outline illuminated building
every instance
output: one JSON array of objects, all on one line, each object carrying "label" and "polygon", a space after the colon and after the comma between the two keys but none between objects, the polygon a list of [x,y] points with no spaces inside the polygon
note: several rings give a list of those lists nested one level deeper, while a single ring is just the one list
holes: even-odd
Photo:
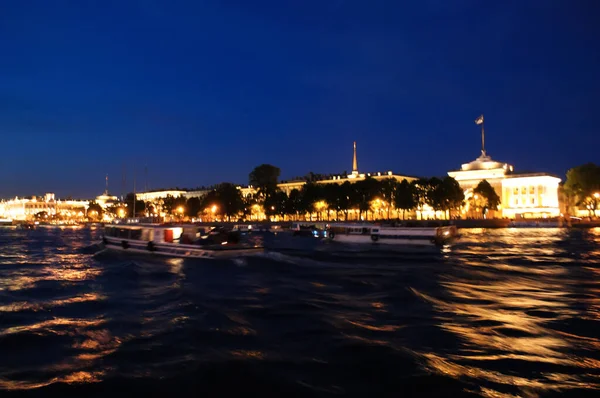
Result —
[{"label": "illuminated building", "polygon": [[160,191],[141,192],[135,194],[137,200],[148,202],[153,202],[157,200],[166,198],[170,196],[175,198],[186,195],[187,191],[181,190],[162,190]]},{"label": "illuminated building", "polygon": [[105,190],[103,194],[96,197],[95,202],[100,205],[103,209],[105,209],[110,206],[115,204],[118,203],[118,197],[113,195],[110,195],[108,187],[108,174],[106,177],[106,186]]},{"label": "illuminated building", "polygon": [[206,195],[210,190],[195,190],[191,191],[183,190],[161,190],[159,191],[152,191],[136,193],[136,199],[141,201],[152,202],[162,199],[164,199],[170,196],[175,198],[182,197],[188,199],[195,197],[200,198]]},{"label": "illuminated building", "polygon": [[176,189],[174,190],[162,190],[142,192],[136,193],[136,200],[143,201],[145,202],[154,209],[154,216],[158,216],[165,217],[169,215],[164,210],[165,199],[169,197],[176,198],[183,198],[186,200],[192,198],[203,198],[210,190],[182,190]]},{"label": "illuminated building", "polygon": [[110,206],[115,204],[119,201],[117,196],[111,195],[107,192],[105,192],[101,195],[100,195],[95,198],[95,202],[100,205],[103,209],[105,209]]},{"label": "illuminated building", "polygon": [[558,187],[561,179],[545,173],[520,173],[514,172],[514,167],[506,163],[494,161],[486,152],[483,146],[483,129],[482,131],[482,145],[481,156],[471,162],[463,164],[460,170],[451,171],[447,174],[455,179],[465,191],[465,197],[467,205],[463,212],[468,215],[470,211],[469,206],[470,199],[475,197],[473,190],[481,181],[486,180],[494,189],[500,198],[501,203],[498,209],[499,216],[509,218],[533,218],[556,217],[560,215],[558,195]]},{"label": "illuminated building", "polygon": [[15,220],[30,220],[40,213],[44,213],[49,216],[57,216],[74,219],[82,219],[85,215],[90,202],[86,200],[65,200],[55,199],[55,193],[47,193],[44,197],[40,198],[35,196],[28,198],[17,198],[10,200],[0,202],[0,217]]},{"label": "illuminated building", "polygon": [[[354,141],[353,152],[352,173],[345,175],[338,175],[328,176],[324,178],[318,179],[314,182],[318,184],[328,184],[333,183],[342,184],[347,181],[353,183],[364,179],[368,177],[371,177],[377,180],[382,180],[390,178],[400,181],[405,179],[410,182],[411,181],[416,180],[416,177],[406,176],[398,174],[394,174],[392,171],[369,173],[359,173],[358,168],[356,145]],[[304,178],[303,180],[287,181],[279,183],[278,188],[289,195],[291,191],[295,189],[300,190],[307,182]]]}]

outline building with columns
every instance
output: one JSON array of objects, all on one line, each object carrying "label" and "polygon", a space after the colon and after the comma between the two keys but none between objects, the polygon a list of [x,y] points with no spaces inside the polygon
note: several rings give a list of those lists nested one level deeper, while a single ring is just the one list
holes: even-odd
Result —
[{"label": "building with columns", "polygon": [[0,202],[0,218],[4,218],[14,220],[33,220],[38,213],[44,213],[50,216],[58,216],[70,219],[82,219],[85,215],[90,202],[86,200],[73,200],[69,199],[65,200],[56,199],[54,193],[47,193],[42,197],[33,196],[28,198],[16,198],[9,200]]},{"label": "building with columns", "polygon": [[539,218],[556,217],[560,215],[558,189],[561,178],[545,173],[521,173],[515,171],[513,165],[493,160],[486,152],[484,144],[483,115],[475,122],[482,125],[482,146],[481,155],[476,159],[468,163],[462,164],[461,169],[448,172],[449,176],[454,178],[464,190],[467,205],[463,212],[467,215],[474,209],[469,209],[475,204],[476,195],[473,191],[481,181],[486,180],[495,190],[501,201],[497,213],[491,215],[506,218]]},{"label": "building with columns", "polygon": [[109,193],[108,176],[107,174],[105,179],[106,183],[105,191],[100,195],[96,197],[95,202],[100,205],[103,209],[105,209],[118,203],[119,201],[118,197]]}]

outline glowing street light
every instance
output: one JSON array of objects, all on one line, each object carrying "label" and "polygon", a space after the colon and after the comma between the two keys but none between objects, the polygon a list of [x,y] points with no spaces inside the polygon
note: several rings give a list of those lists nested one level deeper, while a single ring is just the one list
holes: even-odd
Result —
[{"label": "glowing street light", "polygon": [[184,210],[185,209],[181,206],[179,206],[177,210],[180,214],[183,214]]},{"label": "glowing street light", "polygon": [[594,198],[598,199],[599,197],[600,199],[600,193],[598,192],[597,192],[593,194]]},{"label": "glowing street light", "polygon": [[211,208],[211,211],[213,214],[216,213],[217,209],[217,205],[213,205]]}]

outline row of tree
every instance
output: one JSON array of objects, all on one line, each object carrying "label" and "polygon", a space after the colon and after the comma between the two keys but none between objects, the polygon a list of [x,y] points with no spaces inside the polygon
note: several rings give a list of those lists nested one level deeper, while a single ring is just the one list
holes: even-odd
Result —
[{"label": "row of tree", "polygon": [[[255,194],[242,197],[241,191],[234,184],[224,183],[217,185],[202,198],[167,197],[153,203],[148,203],[138,200],[134,203],[134,194],[126,195],[125,206],[117,205],[107,210],[117,216],[127,215],[132,217],[134,206],[136,216],[164,212],[175,217],[194,216],[205,214],[224,219],[247,218],[259,209],[268,217],[278,216],[282,218],[299,219],[311,219],[315,213],[318,218],[347,220],[351,210],[358,211],[358,219],[379,217],[390,219],[395,211],[396,217],[404,219],[407,213],[416,210],[422,210],[427,205],[437,212],[443,212],[449,219],[465,205],[465,197],[463,191],[457,181],[450,177],[421,179],[410,182],[406,180],[365,178],[352,183],[347,180],[343,183],[319,183],[309,180],[299,189],[294,189],[288,194],[278,188],[279,169],[271,165],[264,164],[255,168],[249,175],[249,183],[255,190]],[[479,197],[476,204],[479,209],[485,213],[487,209],[496,209],[501,200],[487,181],[482,181],[475,190]],[[90,207],[96,215],[100,215],[103,209],[93,203]]]},{"label": "row of tree", "polygon": [[[256,194],[242,198],[240,190],[230,183],[221,184],[203,198],[200,205],[200,209],[213,209],[216,214],[228,218],[250,215],[257,206],[269,217],[276,216],[293,219],[312,218],[313,213],[318,218],[322,217],[347,220],[351,209],[358,211],[358,218],[372,218],[377,214],[379,218],[390,218],[393,210],[404,218],[407,213],[414,210],[422,210],[426,204],[436,211],[441,211],[450,219],[465,203],[464,193],[457,181],[450,177],[443,178],[418,179],[412,182],[405,180],[399,182],[392,178],[381,180],[368,177],[352,183],[346,180],[343,184],[306,182],[300,190],[294,189],[289,194],[278,189],[275,183],[262,184],[259,179],[251,179],[256,190]],[[484,202],[481,209],[489,208],[496,209],[500,201],[494,190],[485,180],[476,189]]]},{"label": "row of tree", "polygon": [[[264,164],[255,168],[249,175],[249,184],[257,189],[257,195],[252,199],[257,203],[262,205],[267,215],[273,215],[298,217],[315,212],[320,213],[325,209],[328,219],[332,211],[339,220],[341,212],[346,220],[350,209],[358,209],[360,219],[364,212],[367,218],[370,212],[383,210],[389,220],[392,209],[400,211],[404,219],[406,213],[415,210],[422,210],[426,204],[436,211],[446,212],[448,218],[452,217],[452,212],[460,209],[465,203],[464,192],[456,180],[450,177],[442,178],[419,179],[411,182],[404,180],[400,182],[392,178],[379,180],[369,177],[351,183],[347,180],[341,184],[334,183],[320,184],[309,177],[300,190],[292,190],[289,195],[277,189],[280,169],[272,165]],[[495,210],[500,203],[500,199],[491,185],[486,181],[482,181],[473,191],[479,195],[477,205],[484,213],[489,209]]]},{"label": "row of tree", "polygon": [[[358,210],[358,217],[372,218],[376,214],[381,218],[390,218],[393,212],[403,219],[409,212],[422,210],[426,205],[438,212],[444,212],[449,219],[466,204],[484,214],[489,210],[496,210],[500,204],[500,199],[491,185],[483,179],[475,189],[472,196],[466,200],[462,189],[456,180],[450,177],[398,181],[394,179],[376,179],[369,177],[351,183],[347,180],[343,183],[320,183],[309,175],[301,189],[294,189],[288,194],[278,188],[280,169],[268,164],[261,164],[249,174],[249,183],[255,190],[256,194],[243,197],[235,184],[223,183],[214,187],[202,198],[165,197],[154,203],[148,203],[138,200],[134,203],[134,194],[126,195],[125,204],[117,204],[107,210],[117,216],[133,216],[134,206],[136,215],[164,212],[176,216],[196,216],[207,213],[229,220],[239,217],[247,218],[259,208],[268,217],[276,216],[297,219],[313,216],[340,219],[348,219],[349,210]],[[588,209],[593,216],[600,206],[600,167],[591,162],[568,170],[566,183],[561,189],[568,206]],[[103,208],[92,202],[87,213],[101,218]]]},{"label": "row of tree", "polygon": [[573,208],[582,208],[588,210],[590,217],[594,216],[599,208],[600,202],[600,166],[593,163],[588,163],[572,168],[567,173],[567,179],[562,189],[568,212]]}]

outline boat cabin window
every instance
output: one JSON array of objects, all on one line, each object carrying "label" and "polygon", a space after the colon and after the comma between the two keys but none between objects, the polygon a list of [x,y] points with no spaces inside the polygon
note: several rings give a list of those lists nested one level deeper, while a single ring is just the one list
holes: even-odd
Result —
[{"label": "boat cabin window", "polygon": [[151,235],[151,230],[146,228],[141,230],[141,237],[140,239],[144,241],[148,241],[152,240]]}]

